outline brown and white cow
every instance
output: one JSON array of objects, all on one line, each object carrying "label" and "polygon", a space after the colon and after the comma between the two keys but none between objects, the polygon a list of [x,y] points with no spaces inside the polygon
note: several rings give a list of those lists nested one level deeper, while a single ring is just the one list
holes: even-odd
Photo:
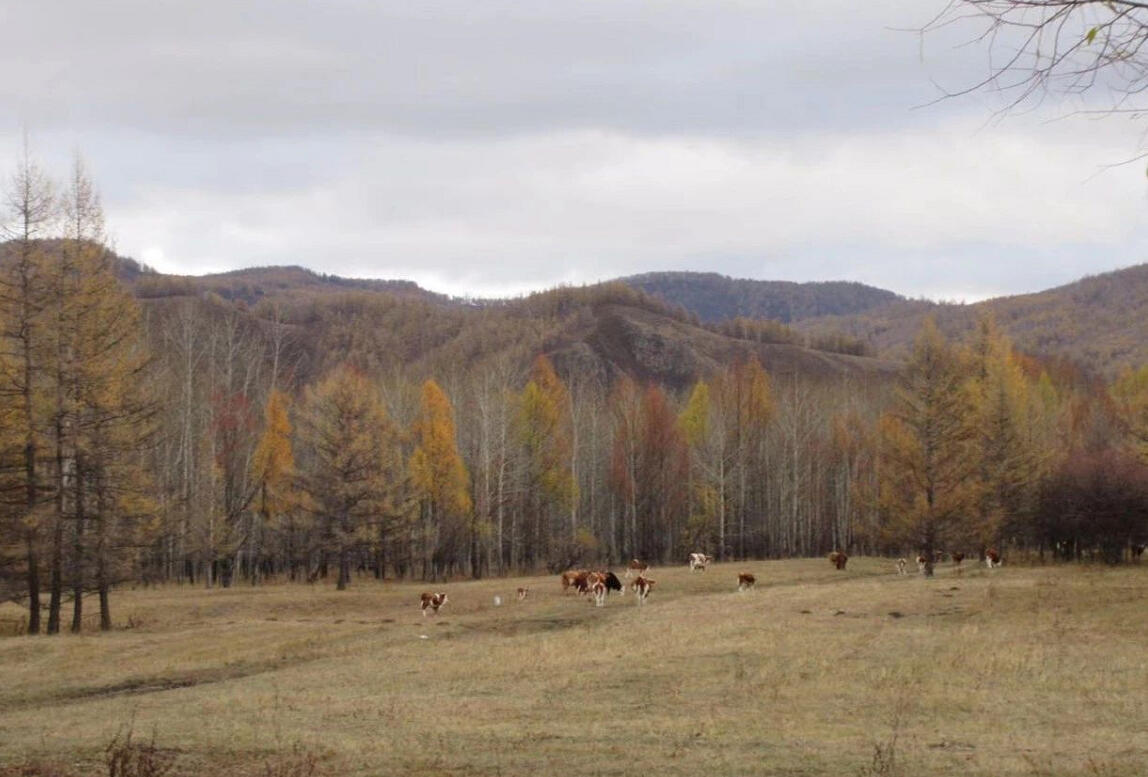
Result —
[{"label": "brown and white cow", "polygon": [[1001,566],[1002,561],[999,552],[993,548],[985,550],[985,558],[986,566],[990,569]]},{"label": "brown and white cow", "polygon": [[521,601],[527,598],[529,593],[529,589],[525,587],[519,587],[516,591],[517,600]]},{"label": "brown and white cow", "polygon": [[838,551],[833,551],[828,556],[828,560],[834,565],[837,570],[845,570],[848,557],[845,553]]},{"label": "brown and white cow", "polygon": [[608,592],[604,577],[595,577],[593,581],[590,585],[589,590],[593,597],[595,606],[601,607],[605,605]]},{"label": "brown and white cow", "polygon": [[642,605],[657,582],[640,575],[629,585],[636,595],[638,605]]},{"label": "brown and white cow", "polygon": [[567,570],[561,574],[561,582],[563,593],[567,592],[572,586],[581,593],[584,589],[579,588],[576,583],[580,576],[584,578],[588,573],[588,570]]},{"label": "brown and white cow", "polygon": [[690,571],[705,571],[708,565],[712,560],[710,557],[703,553],[698,553],[690,553],[688,563]]},{"label": "brown and white cow", "polygon": [[442,606],[447,602],[448,598],[446,592],[423,592],[421,595],[421,606],[423,617],[427,616],[429,612],[437,613]]},{"label": "brown and white cow", "polygon": [[629,579],[633,574],[643,575],[650,569],[648,564],[637,559],[632,559],[629,563],[626,571],[624,574],[624,578]]},{"label": "brown and white cow", "polygon": [[922,555],[917,555],[916,561],[918,568],[918,572],[925,575],[927,563],[926,565],[927,559]]},{"label": "brown and white cow", "polygon": [[906,567],[908,562],[905,558],[900,558],[897,563],[897,571],[899,575],[906,575],[907,573]]},{"label": "brown and white cow", "polygon": [[752,573],[744,572],[738,573],[738,591],[743,592],[755,586],[756,581],[755,577]]}]

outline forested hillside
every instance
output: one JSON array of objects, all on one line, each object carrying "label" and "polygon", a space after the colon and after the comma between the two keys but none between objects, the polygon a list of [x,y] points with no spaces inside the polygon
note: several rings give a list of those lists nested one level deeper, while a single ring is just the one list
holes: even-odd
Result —
[{"label": "forested hillside", "polygon": [[962,337],[972,331],[978,318],[989,313],[1022,351],[1048,358],[1068,359],[1109,378],[1148,362],[1148,265],[1137,266],[1089,277],[1076,282],[1037,293],[999,298],[968,305],[939,304],[918,300],[903,300],[851,315],[835,315],[801,321],[798,328],[811,333],[844,333],[861,341],[875,353],[894,359],[903,359],[923,321],[932,316],[949,337]]},{"label": "forested hillside", "polygon": [[54,190],[36,167],[24,165],[8,194],[8,241],[0,275],[0,595],[27,607],[29,630],[60,631],[70,603],[72,629],[83,629],[86,594],[97,595],[101,627],[109,627],[112,592],[125,581],[190,581],[211,586],[280,578],[352,584],[357,574],[435,579],[616,563],[633,556],[664,565],[699,550],[723,559],[801,556],[840,550],[893,553],[953,548],[976,555],[991,547],[1113,559],[1145,536],[1148,368],[1106,385],[1066,362],[1021,355],[988,318],[956,341],[927,322],[917,328],[903,364],[857,355],[857,344],[839,336],[809,337],[781,324],[740,318],[714,325],[621,283],[562,289],[476,306],[385,284],[343,289],[342,282],[291,268],[172,281],[106,250],[98,196],[79,166],[67,186]]},{"label": "forested hillside", "polygon": [[817,282],[801,283],[730,278],[716,273],[682,272],[656,272],[622,278],[623,283],[692,312],[705,322],[717,322],[741,317],[773,320],[788,324],[804,319],[830,315],[845,315],[863,312],[903,298],[891,292],[855,282]]}]

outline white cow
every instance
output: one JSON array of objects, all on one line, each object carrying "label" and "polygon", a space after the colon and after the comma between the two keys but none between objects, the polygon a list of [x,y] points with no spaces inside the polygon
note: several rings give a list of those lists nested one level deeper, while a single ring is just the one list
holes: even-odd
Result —
[{"label": "white cow", "polygon": [[690,553],[688,563],[690,571],[705,571],[712,559],[704,553]]}]

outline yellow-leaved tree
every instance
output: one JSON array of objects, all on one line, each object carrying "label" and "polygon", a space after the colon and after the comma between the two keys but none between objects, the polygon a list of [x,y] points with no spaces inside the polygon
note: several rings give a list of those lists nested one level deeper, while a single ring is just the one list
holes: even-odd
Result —
[{"label": "yellow-leaved tree", "polygon": [[968,368],[955,348],[946,341],[930,318],[918,336],[897,390],[894,408],[880,419],[879,499],[885,529],[891,541],[915,547],[926,560],[925,574],[932,576],[934,552],[946,541],[960,541],[969,531],[969,516],[975,511],[979,497],[974,398],[966,379]]},{"label": "yellow-leaved tree", "polygon": [[461,556],[459,552],[465,539],[466,519],[473,509],[469,489],[469,475],[458,449],[453,410],[450,400],[435,380],[426,380],[421,389],[419,410],[411,431],[416,444],[410,460],[411,483],[421,505],[423,576],[437,578],[451,572]]},{"label": "yellow-leaved tree", "polygon": [[[523,448],[526,473],[525,489],[529,499],[528,511],[533,521],[526,526],[525,545],[526,563],[531,566],[554,555],[568,556],[563,552],[576,535],[577,527],[572,523],[565,532],[554,526],[576,498],[576,489],[571,470],[571,426],[569,394],[547,357],[540,355],[534,360],[530,378],[519,397],[516,418],[518,436]],[[565,546],[556,549],[555,544]]]},{"label": "yellow-leaved tree", "polygon": [[972,395],[976,410],[976,437],[979,489],[975,525],[970,526],[970,540],[977,542],[977,551],[998,546],[1005,533],[1015,533],[1034,506],[1041,458],[1037,437],[1030,426],[1033,422],[1030,408],[1034,393],[1024,376],[1010,342],[998,330],[990,317],[979,321],[972,347],[973,363]]},{"label": "yellow-leaved tree", "polygon": [[[295,501],[294,488],[294,458],[291,436],[292,431],[289,415],[289,397],[274,387],[269,394],[266,405],[264,430],[253,455],[251,467],[254,481],[257,485],[256,512],[259,520],[253,520],[247,534],[248,562],[251,566],[251,583],[255,584],[259,576],[259,562],[262,551],[262,537],[265,530],[271,529],[291,511]],[[286,527],[290,532],[294,527]]]}]

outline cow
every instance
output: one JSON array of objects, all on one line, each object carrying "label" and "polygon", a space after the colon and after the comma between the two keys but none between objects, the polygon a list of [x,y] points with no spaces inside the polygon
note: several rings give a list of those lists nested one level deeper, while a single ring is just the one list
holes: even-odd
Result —
[{"label": "cow", "polygon": [[993,548],[985,550],[985,558],[986,566],[990,569],[1001,566],[1002,561],[999,552]]},{"label": "cow", "polygon": [[581,591],[575,583],[581,575],[583,578],[587,574],[587,570],[567,570],[561,574],[561,581],[562,589],[564,593],[573,586],[577,590]]},{"label": "cow", "polygon": [[1143,544],[1133,544],[1130,549],[1131,551],[1131,557],[1133,561],[1139,562],[1139,561],[1145,550],[1146,546]]},{"label": "cow", "polygon": [[897,563],[897,571],[899,575],[906,575],[907,560],[904,558],[900,558]]},{"label": "cow", "polygon": [[602,581],[607,591],[616,591],[624,595],[625,589],[620,579],[611,571],[609,571],[604,573]]},{"label": "cow", "polygon": [[917,555],[916,561],[918,568],[919,573],[924,574],[926,573],[927,559],[922,555]]},{"label": "cow", "polygon": [[629,579],[633,574],[643,575],[650,569],[648,564],[637,559],[632,559],[629,563],[626,571],[624,574],[624,578]]},{"label": "cow", "polygon": [[631,584],[631,588],[635,593],[638,605],[642,605],[657,581],[639,575]]},{"label": "cow", "polygon": [[519,601],[525,600],[528,596],[529,592],[529,589],[525,587],[519,587],[516,591],[516,596]]},{"label": "cow", "polygon": [[704,553],[690,553],[688,563],[690,571],[705,571],[712,559]]},{"label": "cow", "polygon": [[837,570],[845,570],[848,557],[845,553],[838,551],[833,551],[828,556],[828,560],[834,565]]},{"label": "cow", "polygon": [[605,582],[603,578],[596,577],[590,586],[589,590],[593,597],[595,606],[601,607],[605,605],[608,591]]},{"label": "cow", "polygon": [[935,550],[934,553],[934,564],[940,564],[943,560],[945,554],[943,550]]},{"label": "cow", "polygon": [[738,573],[738,591],[743,592],[755,586],[755,577],[752,573],[744,572]]},{"label": "cow", "polygon": [[955,566],[959,567],[965,558],[965,554],[961,552],[954,552],[950,555]]},{"label": "cow", "polygon": [[423,592],[421,595],[421,606],[423,617],[427,616],[429,611],[436,614],[441,607],[447,602],[448,598],[446,592]]}]

